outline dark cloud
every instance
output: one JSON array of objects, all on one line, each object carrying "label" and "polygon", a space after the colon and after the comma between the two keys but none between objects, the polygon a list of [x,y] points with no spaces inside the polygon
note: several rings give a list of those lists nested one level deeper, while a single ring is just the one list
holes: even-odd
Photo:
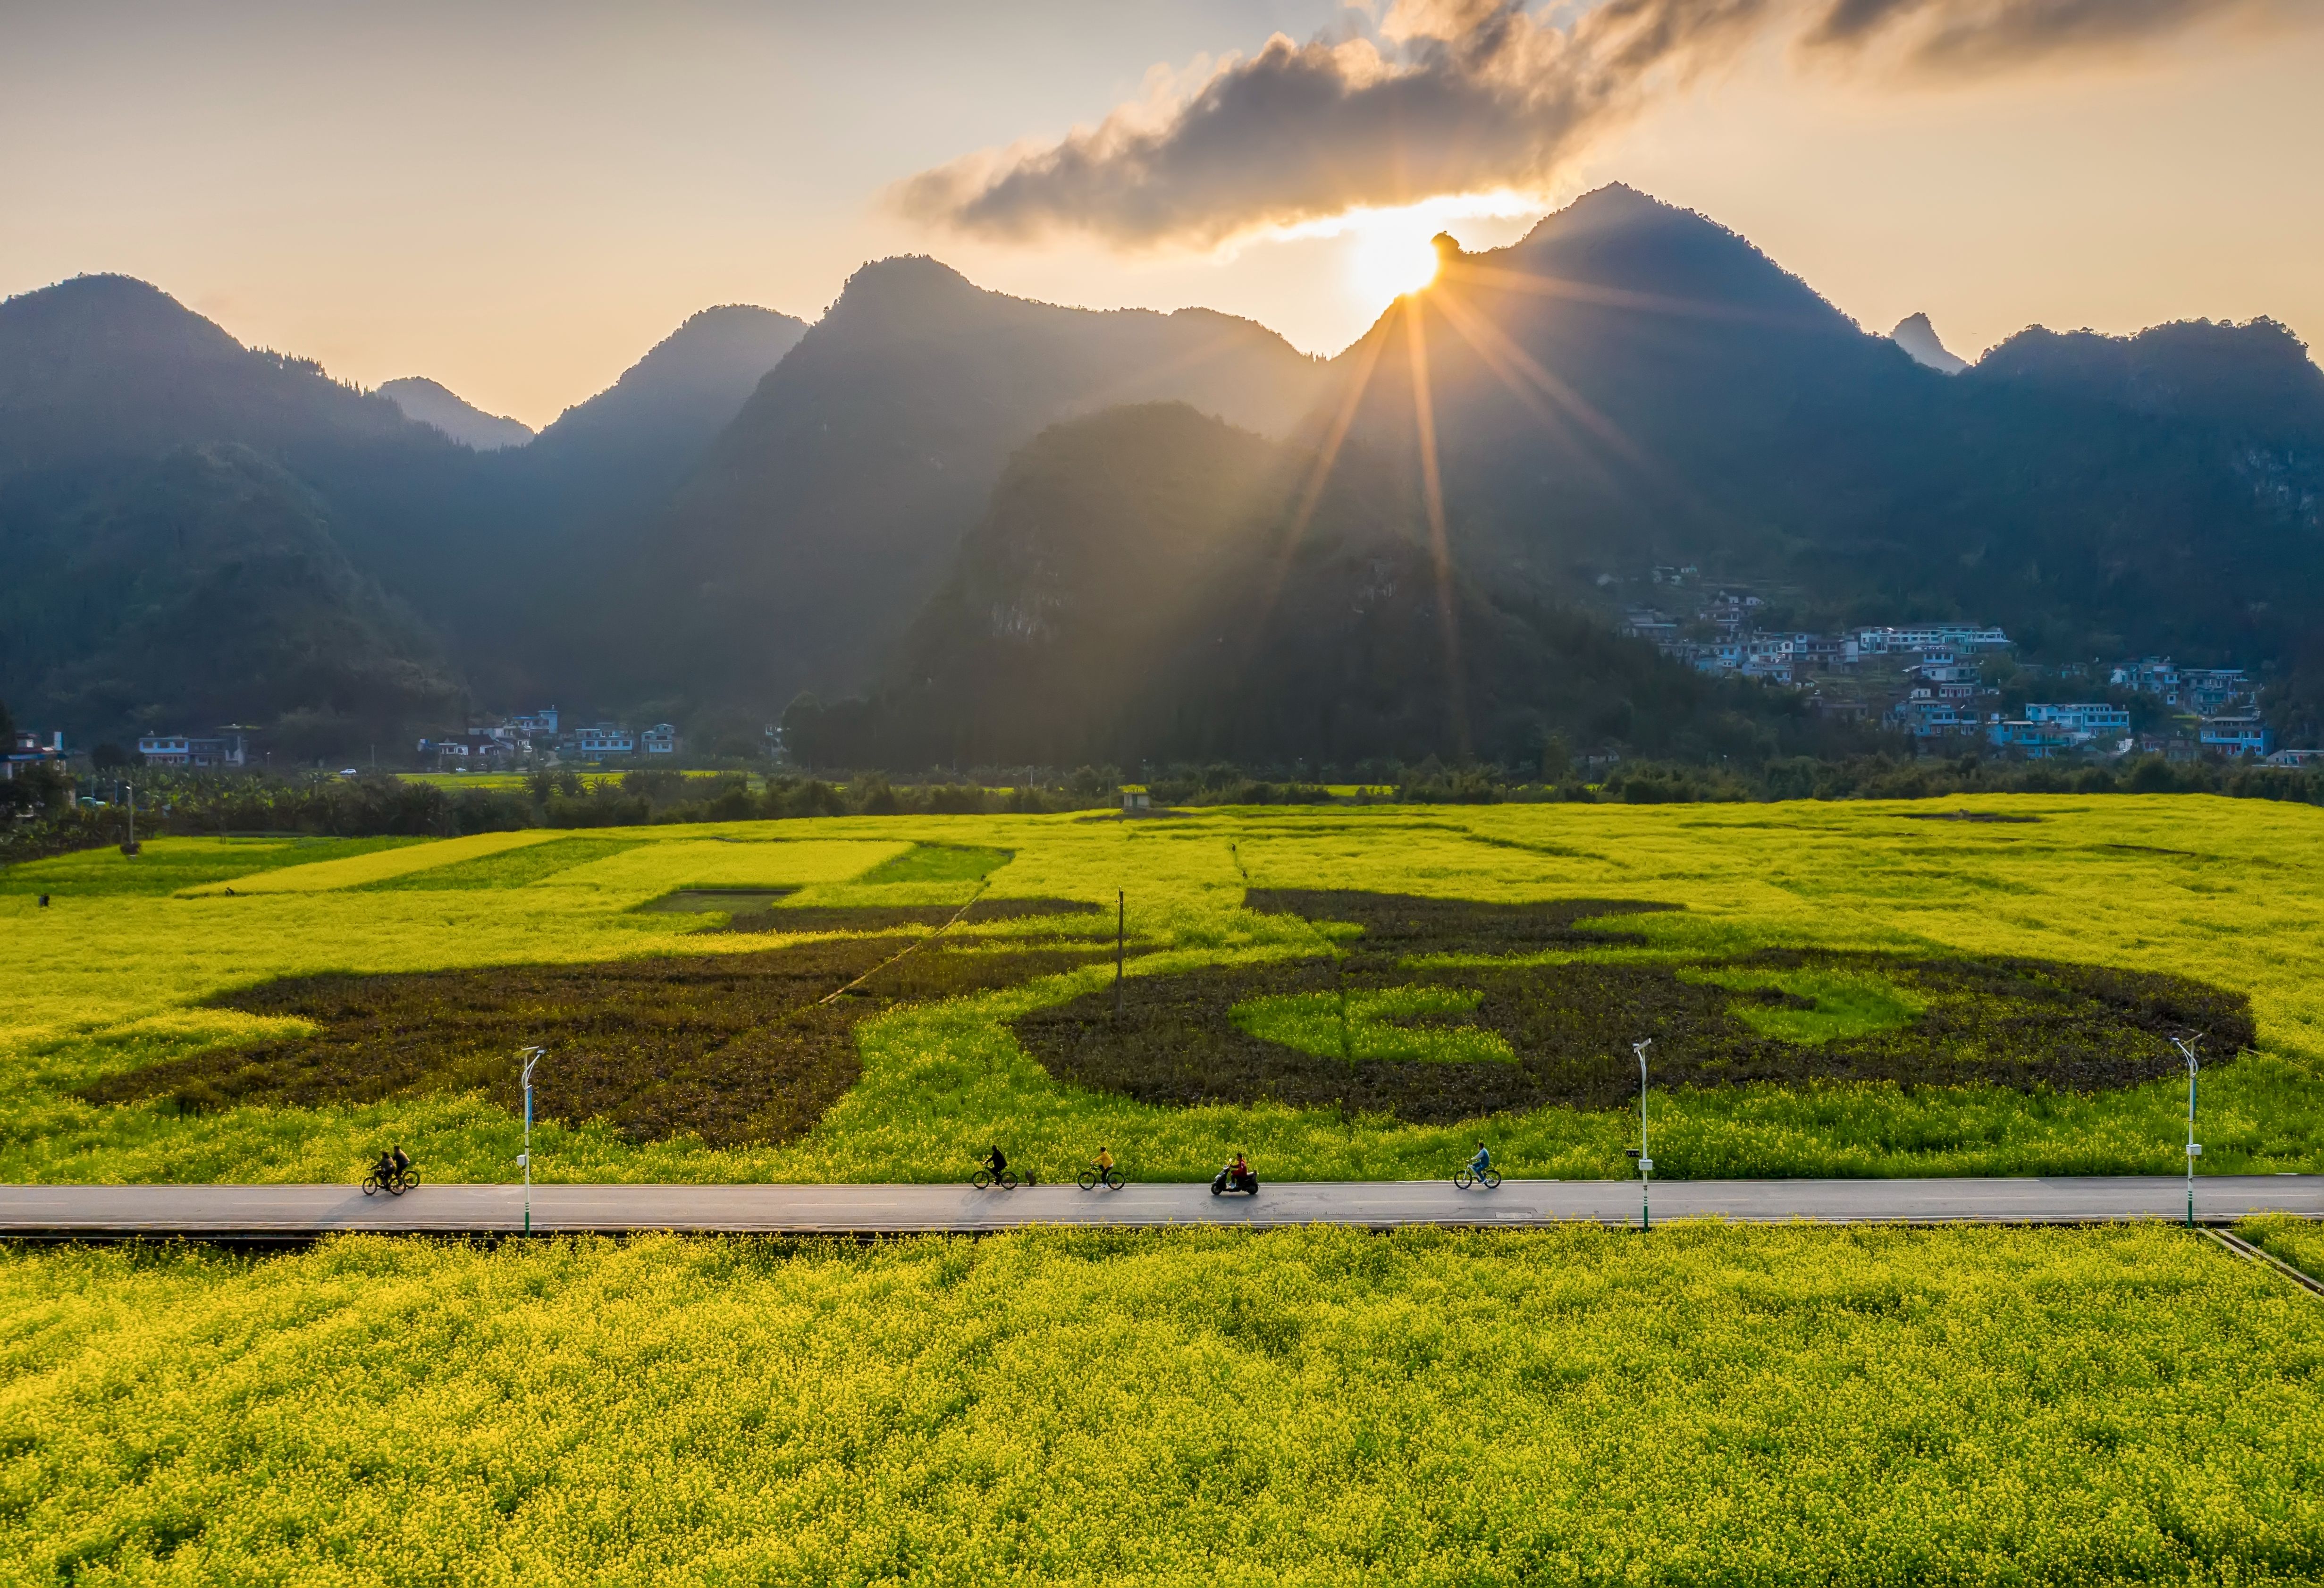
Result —
[{"label": "dark cloud", "polygon": [[1045,147],[980,153],[909,179],[893,195],[906,214],[961,230],[1007,238],[1078,230],[1125,244],[1217,241],[1239,233],[1446,194],[1541,187],[1585,143],[1660,93],[1729,61],[1761,38],[1787,37],[1805,60],[1926,76],[1976,76],[2028,63],[2151,42],[2214,19],[2298,20],[2324,14],[2324,0],[1605,0],[1562,28],[1500,0],[1396,0],[1375,39],[1360,36],[1296,42],[1278,33],[1251,58],[1231,60],[1185,95],[1119,108],[1101,125]]}]

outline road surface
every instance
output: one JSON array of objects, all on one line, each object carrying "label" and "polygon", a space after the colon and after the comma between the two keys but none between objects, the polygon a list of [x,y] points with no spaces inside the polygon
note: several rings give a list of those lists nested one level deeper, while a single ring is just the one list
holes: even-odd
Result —
[{"label": "road surface", "polygon": [[[1510,1180],[1495,1191],[1462,1191],[1444,1181],[1266,1184],[1258,1196],[1212,1196],[1205,1183],[1133,1184],[1119,1190],[1084,1192],[1070,1185],[980,1192],[964,1185],[554,1185],[532,1188],[530,1225],[536,1233],[724,1232],[846,1235],[986,1232],[1029,1224],[1277,1226],[1323,1223],[1374,1228],[1427,1224],[1522,1227],[1572,1222],[1637,1223],[1641,1211],[1637,1182]],[[523,1228],[524,1190],[518,1185],[424,1185],[399,1198],[342,1185],[23,1186],[0,1186],[0,1238],[95,1239],[176,1235],[223,1241],[293,1242],[346,1231],[454,1235],[509,1233]],[[2080,1223],[2186,1217],[2186,1181],[2173,1177],[1713,1181],[1657,1183],[1651,1192],[1655,1220],[1715,1217],[1744,1222]],[[2324,1176],[2207,1177],[2195,1182],[2198,1221],[2222,1225],[2261,1211],[2324,1218]]]}]

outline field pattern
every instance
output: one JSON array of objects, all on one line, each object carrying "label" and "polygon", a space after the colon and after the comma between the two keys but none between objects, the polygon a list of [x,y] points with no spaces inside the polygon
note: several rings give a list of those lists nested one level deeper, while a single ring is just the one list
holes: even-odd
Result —
[{"label": "field pattern", "polygon": [[0,1553],[18,1582],[948,1583],[2297,1583],[2324,1574],[2324,1308],[2279,1278],[2177,1230],[1904,1232],[1672,1226],[1646,1238],[1586,1228],[1534,1233],[1039,1233],[865,1247],[673,1238],[471,1248],[350,1237],[275,1260],[178,1249],[0,1253]]},{"label": "field pattern", "polygon": [[[1277,1178],[1443,1175],[1482,1133],[1511,1175],[1620,1177],[1637,1131],[1633,1039],[1653,1035],[1655,1156],[1665,1177],[2174,1171],[2181,1162],[2185,1085],[2164,1035],[2202,1030],[2204,1172],[2324,1171],[2324,812],[2200,797],[1987,797],[1966,804],[2009,821],[1931,821],[1926,808],[1877,805],[1220,809],[1154,821],[1028,817],[858,818],[533,834],[354,850],[233,840],[161,839],[135,860],[106,851],[20,868],[0,894],[0,1177],[11,1179],[347,1179],[392,1136],[439,1179],[509,1179],[520,1132],[510,1102],[515,1047],[555,1031],[542,1076],[633,1075],[644,1061],[517,1006],[485,1020],[457,1061],[416,1065],[359,1043],[337,1057],[355,1078],[329,1089],[285,1084],[281,1064],[329,1025],[263,986],[280,978],[508,972],[545,986],[566,966],[780,953],[803,934],[913,937],[1069,954],[1038,976],[888,1002],[853,1024],[854,1077],[801,1129],[743,1129],[681,1109],[657,1125],[575,1102],[535,1137],[536,1177],[575,1180],[952,1179],[992,1140],[1047,1177],[1110,1144],[1134,1178],[1203,1177],[1239,1147]],[[1127,1019],[1146,1021],[1192,986],[1214,1054],[1265,1049],[1267,1066],[1196,1072],[1166,1085],[1083,1065],[1039,1034],[1065,1020],[1111,1020],[1115,891],[1127,899]],[[24,879],[39,872],[54,903],[36,909]]]}]

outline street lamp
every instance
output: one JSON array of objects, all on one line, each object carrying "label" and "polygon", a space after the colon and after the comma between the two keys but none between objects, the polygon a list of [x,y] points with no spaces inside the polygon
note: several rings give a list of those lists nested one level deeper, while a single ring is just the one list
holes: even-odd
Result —
[{"label": "street lamp", "polygon": [[533,1096],[532,1076],[534,1067],[545,1053],[545,1048],[536,1046],[522,1050],[525,1059],[521,1078],[524,1099],[524,1149],[518,1161],[524,1170],[525,1177],[523,1231],[529,1235],[530,1229],[530,1138],[533,1115]]},{"label": "street lamp", "polygon": [[1641,1078],[1640,1097],[1641,1145],[1638,1149],[1630,1150],[1626,1154],[1637,1162],[1641,1177],[1642,1214],[1641,1231],[1651,1229],[1649,1179],[1654,1166],[1649,1152],[1646,1108],[1647,1076],[1646,1050],[1654,1039],[1646,1039],[1631,1044],[1639,1064]]},{"label": "street lamp", "polygon": [[2191,1231],[2195,1226],[2194,1179],[2196,1160],[2201,1154],[2201,1146],[2194,1140],[2197,1104],[2199,1063],[2195,1048],[2200,1039],[2200,1034],[2193,1040],[2174,1037],[2170,1039],[2181,1054],[2186,1063],[2189,1083],[2187,1131],[2185,1152],[2187,1173],[2187,1227]]}]

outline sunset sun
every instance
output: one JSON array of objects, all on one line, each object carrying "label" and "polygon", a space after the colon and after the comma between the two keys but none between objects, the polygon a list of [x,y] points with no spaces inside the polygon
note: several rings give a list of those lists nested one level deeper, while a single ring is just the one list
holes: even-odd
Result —
[{"label": "sunset sun", "polygon": [[1351,235],[1349,267],[1357,290],[1366,300],[1384,303],[1427,286],[1434,281],[1439,268],[1439,254],[1425,230],[1366,230]]}]

